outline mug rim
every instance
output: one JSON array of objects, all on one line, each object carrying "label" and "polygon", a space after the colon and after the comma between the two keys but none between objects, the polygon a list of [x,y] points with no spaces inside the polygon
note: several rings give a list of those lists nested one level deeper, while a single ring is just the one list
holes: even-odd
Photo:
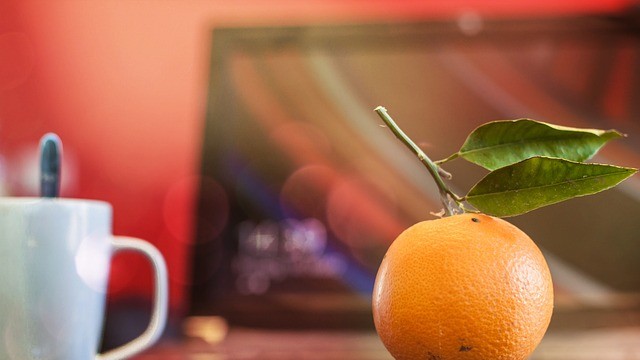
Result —
[{"label": "mug rim", "polygon": [[81,205],[81,204],[88,205],[100,206],[104,207],[111,208],[110,203],[101,200],[87,199],[59,197],[52,198],[46,197],[24,196],[0,196],[0,205],[13,203],[16,204],[32,204],[38,202],[58,203],[62,204]]}]

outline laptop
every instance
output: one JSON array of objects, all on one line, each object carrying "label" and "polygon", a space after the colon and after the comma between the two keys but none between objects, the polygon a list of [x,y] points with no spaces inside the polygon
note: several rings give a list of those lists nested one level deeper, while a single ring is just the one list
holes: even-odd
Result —
[{"label": "laptop", "polygon": [[[437,188],[418,160],[382,126],[373,109],[384,105],[400,126],[434,159],[443,159],[457,151],[473,128],[491,120],[529,118],[569,126],[606,129],[615,128],[629,136],[608,145],[595,160],[637,168],[640,164],[639,94],[640,90],[640,45],[637,22],[623,17],[590,16],[491,20],[467,15],[455,20],[417,22],[264,27],[216,28],[212,33],[211,66],[207,114],[204,126],[189,314],[196,316],[222,316],[230,325],[272,329],[373,329],[370,304],[376,271],[388,246],[403,229],[440,211]],[[554,278],[559,309],[571,313],[576,309],[610,309],[639,304],[634,296],[640,289],[640,221],[640,183],[634,177],[614,190],[541,209],[509,220],[529,234],[547,256]],[[465,194],[486,172],[459,160],[444,167],[455,176],[449,182],[458,194]],[[556,318],[552,326],[571,326],[577,322],[572,316]]]}]

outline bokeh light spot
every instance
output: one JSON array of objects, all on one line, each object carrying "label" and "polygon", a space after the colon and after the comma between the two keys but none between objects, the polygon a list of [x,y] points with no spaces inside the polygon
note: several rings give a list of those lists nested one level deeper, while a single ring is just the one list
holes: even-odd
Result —
[{"label": "bokeh light spot", "polygon": [[457,24],[459,28],[464,35],[470,36],[474,36],[480,33],[483,29],[484,25],[483,20],[480,14],[476,11],[468,10],[470,11],[465,11],[460,14],[457,19]]},{"label": "bokeh light spot", "polygon": [[100,241],[101,239],[89,236],[80,243],[76,253],[75,260],[76,271],[84,283],[96,292],[103,293],[106,291],[106,286],[108,279],[108,272],[110,265],[111,253],[110,244],[106,241]]},{"label": "bokeh light spot", "polygon": [[285,213],[293,217],[310,217],[320,219],[325,219],[327,198],[330,190],[338,177],[334,170],[324,165],[309,165],[300,168],[290,175],[282,186],[280,197],[281,205]]},{"label": "bokeh light spot", "polygon": [[379,246],[380,243],[387,244],[393,239],[404,229],[405,225],[397,216],[397,205],[392,198],[380,192],[373,183],[365,179],[351,178],[338,182],[331,190],[328,201],[327,210],[327,220],[332,231],[342,241],[352,247],[361,249],[367,247]]},{"label": "bokeh light spot", "polygon": [[[190,220],[193,215],[201,216],[197,221],[199,228],[198,239],[202,242],[212,241],[222,232],[227,225],[229,217],[229,199],[227,193],[221,184],[211,177],[201,177],[198,182],[188,179],[176,184],[167,195],[164,206],[164,213],[167,226],[171,232],[176,238],[191,241],[194,237],[190,230],[192,224]],[[198,203],[191,203],[191,191],[189,187],[199,183],[200,189],[196,189],[194,199],[198,199],[204,205],[204,209],[197,209]]]},{"label": "bokeh light spot", "polygon": [[191,239],[192,225],[190,220],[195,210],[194,200],[200,180],[200,178],[195,176],[188,176],[180,179],[174,182],[169,188],[165,194],[163,202],[163,214],[165,226],[173,238],[185,241]]}]

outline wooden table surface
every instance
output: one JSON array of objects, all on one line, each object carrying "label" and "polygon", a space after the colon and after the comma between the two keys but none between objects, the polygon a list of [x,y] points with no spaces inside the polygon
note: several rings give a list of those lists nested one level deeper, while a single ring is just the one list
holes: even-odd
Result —
[{"label": "wooden table surface", "polygon": [[[343,359],[388,360],[392,359],[373,331],[298,331],[264,330],[241,328],[232,328],[219,338],[214,334],[209,342],[202,339],[188,338],[177,340],[165,340],[147,352],[135,358],[135,360],[184,360],[271,359]],[[558,331],[549,331],[530,360],[640,360],[640,326],[582,330]]]}]

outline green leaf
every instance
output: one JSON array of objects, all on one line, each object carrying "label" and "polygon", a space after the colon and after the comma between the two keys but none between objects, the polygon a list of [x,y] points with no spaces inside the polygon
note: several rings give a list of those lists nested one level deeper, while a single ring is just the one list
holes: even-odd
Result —
[{"label": "green leaf", "polygon": [[488,174],[473,187],[466,196],[466,200],[478,210],[493,216],[504,217],[519,215],[544,206],[556,203],[576,197],[593,194],[611,188],[638,171],[634,169],[610,165],[579,163],[556,158],[534,157],[496,170]]},{"label": "green leaf", "polygon": [[515,120],[490,122],[475,129],[468,137],[458,153],[454,154],[490,170],[494,170],[534,156],[547,156],[582,162],[591,158],[609,141],[624,135],[614,130],[581,129],[554,125],[527,119]]}]

